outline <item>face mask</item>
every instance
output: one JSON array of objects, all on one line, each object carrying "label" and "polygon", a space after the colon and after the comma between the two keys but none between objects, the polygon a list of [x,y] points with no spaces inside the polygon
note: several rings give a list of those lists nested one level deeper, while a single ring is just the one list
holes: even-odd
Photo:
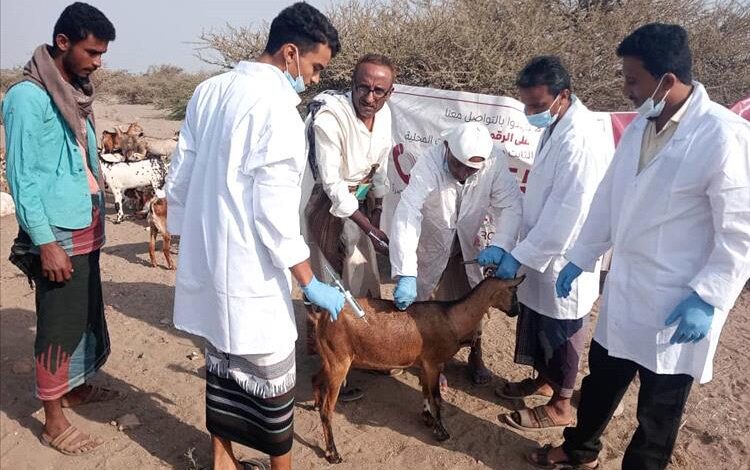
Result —
[{"label": "face mask", "polygon": [[658,104],[654,104],[653,98],[660,86],[664,77],[663,75],[658,83],[656,88],[650,97],[644,101],[644,103],[636,110],[640,115],[647,119],[655,118],[659,116],[662,112],[664,108],[665,104],[665,100],[668,94],[671,89],[667,91],[662,99]]},{"label": "face mask", "polygon": [[301,72],[299,58],[299,49],[297,49],[297,61],[298,75],[296,79],[292,77],[288,70],[288,65],[286,65],[286,69],[284,73],[285,76],[293,88],[298,94],[304,92],[306,87],[302,75],[301,77]]},{"label": "face mask", "polygon": [[545,111],[536,114],[525,116],[530,124],[538,128],[545,128],[551,125],[557,120],[558,114],[554,115],[555,116],[551,115],[551,109],[559,97],[559,94],[553,102],[549,109]]}]

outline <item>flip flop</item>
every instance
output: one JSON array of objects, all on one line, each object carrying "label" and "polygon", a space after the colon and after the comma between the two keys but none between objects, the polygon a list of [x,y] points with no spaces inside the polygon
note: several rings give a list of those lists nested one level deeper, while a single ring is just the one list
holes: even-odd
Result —
[{"label": "flip flop", "polygon": [[110,401],[116,399],[121,398],[122,394],[118,391],[95,385],[89,385],[89,391],[85,396],[82,401],[73,405],[63,402],[62,405],[63,408],[71,408],[75,406],[79,406],[93,403]]},{"label": "flip flop", "polygon": [[546,405],[541,405],[533,408],[526,408],[518,411],[514,411],[508,414],[502,414],[498,416],[501,421],[517,429],[527,431],[538,431],[547,429],[564,428],[571,424],[572,420],[566,423],[556,423],[548,413]]},{"label": "flip flop", "polygon": [[547,470],[594,470],[599,468],[599,464],[598,460],[586,463],[574,464],[569,461],[553,463],[549,461],[549,453],[554,447],[548,444],[525,455],[526,461],[535,467]]},{"label": "flip flop", "polygon": [[[87,454],[91,452],[105,442],[100,438],[95,439],[85,434],[71,424],[66,430],[54,438],[43,432],[40,437],[41,443],[65,455],[72,456],[77,456]],[[83,448],[87,448],[87,450],[80,450]]]},{"label": "flip flop", "polygon": [[262,461],[255,459],[248,459],[240,462],[243,466],[243,470],[267,470],[266,465]]},{"label": "flip flop", "polygon": [[535,393],[538,388],[534,380],[535,379],[527,378],[517,382],[507,382],[495,389],[495,394],[502,398],[515,400],[533,396],[549,398],[552,396]]},{"label": "flip flop", "polygon": [[342,387],[339,392],[338,401],[345,403],[352,402],[360,399],[364,397],[364,392],[361,388],[357,387]]}]

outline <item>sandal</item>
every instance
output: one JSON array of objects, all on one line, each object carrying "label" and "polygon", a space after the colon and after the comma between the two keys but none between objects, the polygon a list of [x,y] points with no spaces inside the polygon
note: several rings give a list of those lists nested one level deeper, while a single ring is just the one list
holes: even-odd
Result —
[{"label": "sandal", "polygon": [[265,464],[259,460],[255,459],[249,459],[239,462],[243,466],[243,470],[268,470]]},{"label": "sandal", "polygon": [[571,424],[572,420],[565,423],[557,423],[548,413],[546,405],[541,405],[533,408],[527,408],[507,414],[503,414],[498,416],[501,421],[517,429],[527,431],[536,431],[545,429],[564,428]]},{"label": "sandal", "polygon": [[79,429],[71,425],[54,439],[43,431],[40,440],[43,444],[56,450],[65,455],[72,456],[76,456],[86,454],[92,451],[102,444],[103,440],[99,438],[94,439],[80,431]]},{"label": "sandal", "polygon": [[122,394],[118,391],[94,385],[88,385],[89,391],[81,401],[72,405],[66,401],[63,396],[62,407],[67,408],[84,405],[92,403],[102,402],[114,400],[122,397]]},{"label": "sandal", "polygon": [[548,470],[596,470],[599,466],[598,460],[586,463],[574,464],[567,460],[563,462],[558,462],[552,463],[549,459],[549,454],[554,448],[550,443],[541,448],[533,451],[525,455],[527,461],[535,467]]},{"label": "sandal", "polygon": [[495,389],[495,394],[501,398],[510,399],[521,399],[527,397],[536,396],[549,398],[552,395],[546,395],[535,393],[538,389],[538,387],[534,379],[527,378],[517,382],[507,382]]}]

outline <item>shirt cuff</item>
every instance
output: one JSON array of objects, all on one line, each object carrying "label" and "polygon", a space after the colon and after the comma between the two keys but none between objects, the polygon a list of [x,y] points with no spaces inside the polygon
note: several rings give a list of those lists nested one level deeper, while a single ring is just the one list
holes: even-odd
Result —
[{"label": "shirt cuff", "polygon": [[330,212],[333,216],[340,218],[346,218],[350,217],[353,213],[359,209],[359,202],[354,195],[347,193],[344,197],[338,200],[337,203],[332,198],[332,204]]},{"label": "shirt cuff", "polygon": [[539,251],[536,247],[526,240],[524,240],[515,247],[512,251],[512,256],[523,265],[528,267],[538,272],[543,273],[547,268],[552,260],[552,258]]},{"label": "shirt cuff", "polygon": [[46,224],[44,224],[31,227],[27,227],[26,230],[30,237],[34,245],[39,246],[52,242],[56,242],[56,238],[54,234],[50,225]]},{"label": "shirt cuff", "polygon": [[593,258],[584,251],[576,246],[573,246],[564,256],[567,260],[575,265],[584,271],[589,272],[594,272],[596,268],[598,257]]},{"label": "shirt cuff", "polygon": [[301,236],[282,245],[281,245],[274,251],[269,250],[275,265],[282,269],[292,267],[306,260],[310,257],[310,253],[309,248]]},{"label": "shirt cuff", "polygon": [[720,310],[727,312],[731,309],[735,301],[727,291],[725,287],[731,285],[731,282],[725,279],[721,276],[717,274],[700,274],[689,283],[689,285],[703,301]]}]

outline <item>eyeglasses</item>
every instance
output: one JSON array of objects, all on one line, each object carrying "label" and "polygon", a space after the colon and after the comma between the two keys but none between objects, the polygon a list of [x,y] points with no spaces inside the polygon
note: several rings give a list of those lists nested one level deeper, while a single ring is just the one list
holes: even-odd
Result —
[{"label": "eyeglasses", "polygon": [[358,94],[366,96],[370,93],[372,93],[376,99],[382,99],[391,91],[380,88],[371,88],[366,85],[355,85],[354,89]]}]

